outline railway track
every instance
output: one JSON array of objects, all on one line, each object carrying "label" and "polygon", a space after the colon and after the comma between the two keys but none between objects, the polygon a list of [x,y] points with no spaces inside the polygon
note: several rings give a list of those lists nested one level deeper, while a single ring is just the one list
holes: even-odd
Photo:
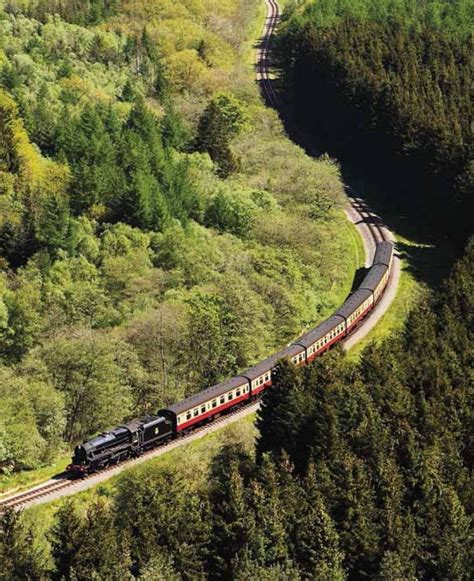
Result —
[{"label": "railway track", "polygon": [[31,489],[0,500],[0,513],[9,508],[20,509],[53,500],[59,495],[66,496],[74,494],[84,489],[99,483],[124,470],[140,464],[154,457],[159,456],[176,448],[218,430],[222,427],[258,410],[259,400],[248,402],[208,423],[198,427],[174,440],[170,440],[157,447],[145,452],[138,457],[124,461],[117,465],[112,465],[98,472],[87,475],[80,478],[71,478],[65,473],[57,476],[57,480],[50,480]]},{"label": "railway track", "polygon": [[[284,110],[285,108],[274,87],[271,76],[271,67],[270,48],[271,38],[274,33],[279,21],[280,15],[280,11],[278,3],[274,0],[265,0],[267,7],[267,12],[263,38],[259,49],[257,53],[257,77],[260,81],[263,92],[267,102],[271,107],[277,110]],[[364,223],[371,239],[368,245],[368,263],[371,263],[375,249],[375,244],[392,238],[380,217],[374,214],[368,206],[364,199],[359,196],[349,185],[346,189],[348,199],[353,213],[357,216],[357,224]]]},{"label": "railway track", "polygon": [[[259,406],[258,402],[249,402],[210,422],[199,427],[177,439],[169,441],[144,453],[140,457],[127,460],[117,465],[112,465],[97,473],[88,475],[78,479],[70,479],[67,474],[60,474],[55,478],[28,490],[0,500],[0,513],[8,508],[19,509],[24,508],[52,500],[58,497],[71,495],[103,481],[124,470],[167,452],[191,441],[200,438],[257,410]],[[347,193],[350,206],[350,219],[357,226],[365,244],[367,257],[367,265],[371,264],[376,244],[384,240],[393,240],[391,233],[384,225],[380,217],[374,214],[363,199],[351,188],[347,186]],[[275,30],[280,16],[279,7],[275,0],[265,0],[267,7],[267,14],[262,42],[257,52],[257,78],[260,82],[268,104],[278,110],[282,105],[272,83],[269,57],[270,39]],[[347,349],[357,341],[362,328],[375,319],[378,319],[374,309],[368,317],[362,321],[360,327],[343,342]],[[383,309],[379,302],[378,309]]]}]

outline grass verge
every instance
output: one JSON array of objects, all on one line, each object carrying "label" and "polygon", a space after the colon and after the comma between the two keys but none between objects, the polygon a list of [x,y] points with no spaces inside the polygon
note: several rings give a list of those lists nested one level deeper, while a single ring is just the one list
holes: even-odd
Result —
[{"label": "grass verge", "polygon": [[7,494],[10,495],[30,488],[43,482],[64,471],[66,467],[70,462],[70,453],[58,458],[53,464],[33,470],[10,474],[0,476],[0,496]]}]

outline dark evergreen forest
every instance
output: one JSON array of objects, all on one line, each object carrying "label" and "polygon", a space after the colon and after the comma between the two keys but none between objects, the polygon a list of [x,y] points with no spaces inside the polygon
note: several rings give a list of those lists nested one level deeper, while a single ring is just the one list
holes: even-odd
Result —
[{"label": "dark evergreen forest", "polygon": [[321,144],[378,185],[418,226],[418,232],[449,235],[462,247],[472,230],[474,207],[472,74],[473,70],[472,2],[337,2],[330,0],[291,7],[286,13],[275,45],[283,84],[297,121],[314,132]]}]

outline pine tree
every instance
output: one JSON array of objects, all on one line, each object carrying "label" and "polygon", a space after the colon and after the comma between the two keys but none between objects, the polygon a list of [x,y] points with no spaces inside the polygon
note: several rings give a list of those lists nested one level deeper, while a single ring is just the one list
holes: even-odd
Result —
[{"label": "pine tree", "polygon": [[242,107],[238,101],[230,95],[224,94],[219,94],[208,104],[199,121],[195,147],[199,151],[208,152],[211,158],[215,162],[222,177],[226,177],[237,169],[238,163],[230,147],[230,140],[242,130],[246,122],[246,117]]},{"label": "pine tree", "polygon": [[81,548],[83,540],[84,523],[79,516],[74,502],[68,499],[57,511],[55,519],[55,523],[52,528],[50,536],[51,540],[52,555],[55,566],[55,579],[69,578],[76,565],[77,559],[77,555]]},{"label": "pine tree", "polygon": [[297,429],[295,422],[295,416],[290,405],[290,394],[301,386],[301,377],[296,368],[288,362],[281,361],[272,373],[272,389],[265,391],[260,408],[257,413],[257,426],[259,433],[257,444],[257,457],[261,458],[265,452],[273,452],[277,454],[284,450],[288,450],[295,438]]},{"label": "pine tree", "polygon": [[67,247],[68,243],[70,224],[69,208],[67,202],[64,197],[59,194],[52,194],[47,197],[42,206],[41,212],[36,224],[36,237],[39,243],[43,245],[53,254],[59,250]]},{"label": "pine tree", "polygon": [[257,475],[258,479],[253,481],[250,486],[250,508],[255,513],[256,529],[250,544],[251,555],[260,565],[268,567],[289,562],[289,536],[286,526],[285,507],[285,498],[279,482],[278,475],[274,462],[270,456],[264,455]]},{"label": "pine tree", "polygon": [[174,570],[172,559],[165,552],[157,550],[151,559],[143,569],[139,577],[139,581],[181,581],[182,577]]},{"label": "pine tree", "polygon": [[44,549],[39,546],[31,525],[27,525],[22,514],[12,509],[8,509],[1,515],[0,524],[0,561],[2,565],[0,569],[0,579],[6,581],[18,581],[26,579],[42,579],[46,576],[47,566],[47,558],[44,553]]},{"label": "pine tree", "polygon": [[49,155],[54,152],[54,135],[56,126],[54,117],[50,107],[48,105],[48,92],[47,85],[43,84],[40,89],[37,98],[36,106],[33,112],[33,121],[32,140],[38,144],[44,154]]},{"label": "pine tree", "polygon": [[322,580],[342,580],[346,578],[343,567],[343,554],[339,547],[339,538],[334,524],[324,505],[317,483],[317,477],[314,465],[311,464],[303,484],[305,496],[304,501],[299,508],[295,530],[295,560],[303,572],[303,578]]},{"label": "pine tree", "polygon": [[74,572],[78,579],[89,579],[92,571],[98,579],[108,579],[112,581],[122,581],[128,575],[128,555],[123,542],[118,536],[119,534],[116,527],[111,509],[102,502],[102,500],[91,504],[88,508],[84,525],[82,529],[80,547],[77,551],[74,561]]},{"label": "pine tree", "polygon": [[208,570],[212,579],[226,578],[230,576],[255,534],[255,519],[248,507],[245,479],[252,467],[250,458],[238,448],[232,447],[225,447],[214,461],[212,471],[212,486],[210,495],[212,514],[211,551],[209,558]]}]

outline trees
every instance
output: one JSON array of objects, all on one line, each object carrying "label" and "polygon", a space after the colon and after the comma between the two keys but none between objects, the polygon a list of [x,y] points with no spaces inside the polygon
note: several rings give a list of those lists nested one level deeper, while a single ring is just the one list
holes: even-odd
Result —
[{"label": "trees", "polygon": [[[276,459],[283,448],[303,478],[303,495],[294,514],[287,503],[285,507],[295,523],[292,535],[293,557],[303,577],[318,578],[359,578],[364,575],[388,578],[450,577],[463,579],[470,566],[466,560],[469,549],[467,512],[471,504],[470,494],[465,495],[469,480],[469,457],[464,454],[469,441],[464,426],[464,402],[472,397],[472,389],[459,369],[458,357],[470,359],[470,334],[471,286],[468,280],[472,265],[472,247],[469,243],[465,258],[458,264],[444,294],[424,305],[411,315],[402,336],[365,351],[361,366],[347,366],[339,355],[326,356],[305,370],[280,364],[274,378],[274,387],[265,396],[258,420],[260,431],[257,452],[270,452]],[[457,324],[453,324],[451,309],[455,310]]]},{"label": "trees", "polygon": [[68,499],[58,510],[55,516],[55,521],[52,527],[49,535],[51,543],[51,551],[55,566],[55,573],[54,575],[56,579],[69,578],[74,574],[76,563],[77,555],[82,545],[84,529],[83,522],[79,516],[74,501]]},{"label": "trees", "polygon": [[[429,205],[435,230],[453,232],[459,245],[463,245],[470,233],[471,225],[466,219],[459,229],[458,214],[472,215],[473,198],[466,188],[470,173],[469,167],[472,156],[469,124],[473,114],[464,89],[470,78],[470,35],[465,26],[465,18],[472,23],[472,18],[464,14],[465,3],[433,2],[420,3],[409,1],[402,4],[388,2],[338,3],[331,0],[323,5],[314,2],[301,9],[295,6],[280,29],[277,51],[288,91],[291,95],[297,115],[316,132],[324,147],[334,152],[349,164],[363,168],[363,172],[389,191],[395,205],[402,214],[409,205],[413,215],[413,197],[417,203],[416,216],[421,216]],[[317,217],[324,208],[324,204],[310,213]],[[395,181],[387,185],[386,175],[395,175]]]},{"label": "trees", "polygon": [[128,567],[127,550],[115,526],[111,507],[106,505],[103,501],[97,500],[88,507],[85,516],[80,515],[74,501],[68,500],[59,509],[55,516],[55,522],[49,534],[51,541],[51,550],[55,568],[53,579],[76,579],[81,580],[106,578],[116,581],[128,577]]},{"label": "trees", "polygon": [[162,470],[138,474],[130,473],[120,481],[118,492],[115,502],[116,517],[119,530],[123,532],[129,544],[133,573],[146,574],[146,566],[157,554],[168,555],[168,569],[170,560],[176,573],[184,579],[203,578],[203,565],[209,533],[206,501],[195,492],[188,490],[185,483],[174,471]]},{"label": "trees", "polygon": [[69,207],[67,200],[60,194],[52,194],[47,197],[43,203],[40,215],[35,225],[37,240],[52,254],[61,249],[66,249],[68,245],[70,232]]},{"label": "trees", "polygon": [[56,392],[51,384],[26,377],[16,377],[14,373],[6,368],[0,368],[0,374],[2,389],[0,393],[1,425],[1,453],[0,461],[5,471],[36,467],[53,459],[62,443],[62,433],[65,424],[64,403],[60,394]]},{"label": "trees", "polygon": [[13,580],[18,581],[26,578],[45,579],[47,571],[47,558],[43,549],[37,545],[37,541],[32,526],[25,521],[24,516],[13,509],[8,509],[2,513],[0,520],[0,557],[2,564],[2,568],[0,572],[0,579],[7,581]]},{"label": "trees", "polygon": [[[256,459],[240,445],[224,446],[200,481],[182,479],[179,465],[172,469],[152,465],[126,473],[106,499],[89,505],[84,515],[69,503],[60,509],[50,535],[57,579],[62,575],[84,579],[93,575],[121,579],[132,573],[136,578],[251,579],[254,574],[266,580],[302,579],[341,580],[367,577],[381,579],[467,579],[471,569],[470,539],[471,521],[469,422],[464,406],[472,399],[472,387],[466,373],[459,374],[458,357],[470,357],[464,338],[473,333],[470,327],[472,243],[464,259],[457,266],[443,293],[412,315],[400,338],[372,347],[364,353],[362,364],[348,363],[340,351],[321,358],[312,366],[297,368],[284,361],[277,366],[273,388],[266,393],[258,420],[261,432]],[[20,578],[27,566],[49,575],[33,530],[25,523],[18,525],[10,514],[0,536],[0,554],[6,561],[9,578]],[[143,244],[148,237],[122,225],[107,238],[107,254],[119,253],[124,247]],[[38,427],[47,425],[45,400],[34,404]],[[133,359],[122,345],[114,344],[115,364]],[[102,366],[110,347],[94,343],[95,357]],[[89,375],[79,378],[86,387],[92,376],[105,381],[88,362]],[[142,361],[155,357],[135,340]],[[17,381],[14,387],[18,410],[23,399]],[[107,369],[109,382],[115,373],[109,361]],[[67,351],[61,346],[56,350],[60,360]],[[75,376],[68,377],[68,388],[74,387]],[[429,382],[419,375],[425,367]],[[35,372],[31,361],[24,372]],[[38,398],[39,385],[33,385],[32,391]],[[73,347],[81,352],[79,341]]]},{"label": "trees", "polygon": [[119,364],[119,353],[128,348],[123,344],[118,344],[110,337],[97,335],[87,331],[77,333],[72,341],[66,336],[46,344],[41,351],[36,352],[36,356],[40,355],[45,367],[45,374],[59,392],[64,394],[66,413],[65,439],[71,443],[83,438],[106,426],[116,425],[127,413],[131,406],[130,384],[125,371]]},{"label": "trees", "polygon": [[199,121],[195,148],[199,151],[206,151],[217,165],[221,176],[226,177],[237,169],[237,161],[230,147],[231,140],[244,128],[246,121],[246,116],[240,103],[230,94],[221,93],[215,96],[208,104]]},{"label": "trees", "polygon": [[319,490],[315,465],[310,465],[308,472],[303,484],[304,494],[304,501],[298,508],[297,521],[295,525],[295,535],[294,544],[297,562],[303,572],[303,578],[326,580],[324,579],[342,580],[346,578],[343,566],[343,554],[339,548],[339,540],[335,525],[325,507],[323,498]]}]

